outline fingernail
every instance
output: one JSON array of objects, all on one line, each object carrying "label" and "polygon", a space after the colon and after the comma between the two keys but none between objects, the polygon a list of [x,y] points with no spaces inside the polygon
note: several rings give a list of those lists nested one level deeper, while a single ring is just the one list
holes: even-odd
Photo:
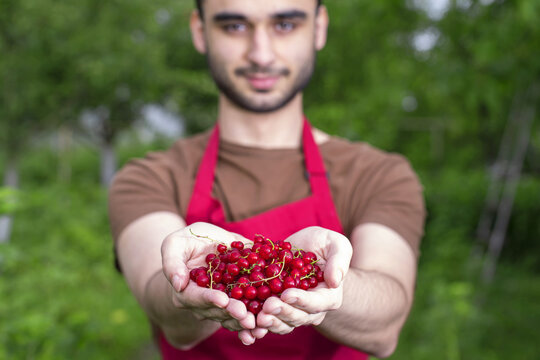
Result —
[{"label": "fingernail", "polygon": [[179,276],[177,275],[173,275],[172,279],[172,283],[173,287],[176,291],[177,292],[179,292],[181,287],[181,281]]},{"label": "fingernail", "polygon": [[279,307],[277,308],[273,311],[272,312],[273,315],[276,315],[280,313],[282,309],[280,308],[282,307]]},{"label": "fingernail", "polygon": [[295,304],[297,302],[297,298],[296,297],[292,297],[287,299],[284,301],[288,304]]}]

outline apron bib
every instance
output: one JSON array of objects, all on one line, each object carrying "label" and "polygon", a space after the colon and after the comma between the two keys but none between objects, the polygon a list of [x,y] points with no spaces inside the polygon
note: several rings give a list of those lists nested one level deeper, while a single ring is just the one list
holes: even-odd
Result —
[{"label": "apron bib", "polygon": [[[186,216],[186,223],[207,222],[252,239],[255,234],[261,234],[271,239],[284,239],[303,228],[311,226],[320,226],[337,232],[344,233],[333,202],[323,161],[313,137],[308,121],[304,119],[302,138],[306,172],[311,186],[311,195],[304,199],[283,205],[241,221],[228,222],[220,202],[212,197],[212,190],[216,165],[218,160],[219,138],[219,129],[217,124],[212,133],[198,170],[194,188]],[[233,359],[238,360],[251,359],[264,360],[285,359],[296,360],[305,359],[366,360],[368,356],[351,348],[340,345],[323,336],[310,326],[301,326],[286,335],[279,335],[270,333],[250,346],[243,345],[235,333],[222,328],[210,337],[188,351],[179,350],[169,345],[164,337],[160,335],[160,346],[163,359],[167,360],[188,359],[200,360],[209,359]]]}]

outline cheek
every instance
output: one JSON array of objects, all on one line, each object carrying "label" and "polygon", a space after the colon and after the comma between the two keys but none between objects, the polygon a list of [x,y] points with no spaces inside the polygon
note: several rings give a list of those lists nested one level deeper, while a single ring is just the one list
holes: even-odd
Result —
[{"label": "cheek", "polygon": [[280,47],[280,52],[282,59],[289,64],[289,66],[296,68],[295,71],[299,71],[305,64],[311,62],[315,52],[313,44],[305,42],[301,43],[296,43]]},{"label": "cheek", "polygon": [[214,58],[220,61],[228,64],[242,62],[245,55],[246,49],[246,45],[241,41],[237,39],[232,40],[228,38],[218,37],[208,40],[209,47]]}]

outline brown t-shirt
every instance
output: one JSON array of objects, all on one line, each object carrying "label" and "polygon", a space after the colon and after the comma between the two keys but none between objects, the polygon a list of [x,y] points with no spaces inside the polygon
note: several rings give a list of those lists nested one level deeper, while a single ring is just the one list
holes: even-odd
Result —
[{"label": "brown t-shirt", "polygon": [[[363,143],[352,143],[336,136],[318,146],[327,169],[333,199],[346,236],[359,224],[373,222],[388,226],[405,238],[415,253],[419,255],[419,245],[423,232],[425,213],[421,184],[405,158],[399,155],[386,153]],[[221,141],[214,185],[213,194],[222,204],[228,221],[238,221],[308,196],[310,192],[309,183],[304,174],[303,154],[301,149],[262,149],[243,146]],[[115,241],[126,226],[141,216],[158,211],[172,211],[185,218],[198,167],[211,133],[207,132],[178,141],[167,151],[148,154],[145,158],[132,160],[116,175],[110,191],[109,207],[111,226]]]}]

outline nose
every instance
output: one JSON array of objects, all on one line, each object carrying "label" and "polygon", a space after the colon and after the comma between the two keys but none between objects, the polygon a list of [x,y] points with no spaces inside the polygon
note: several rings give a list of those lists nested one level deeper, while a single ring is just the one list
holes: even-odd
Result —
[{"label": "nose", "polygon": [[263,26],[260,26],[255,28],[252,34],[251,42],[250,47],[248,54],[248,60],[253,63],[261,67],[265,67],[271,65],[275,59],[275,55],[272,41],[271,36]]}]

